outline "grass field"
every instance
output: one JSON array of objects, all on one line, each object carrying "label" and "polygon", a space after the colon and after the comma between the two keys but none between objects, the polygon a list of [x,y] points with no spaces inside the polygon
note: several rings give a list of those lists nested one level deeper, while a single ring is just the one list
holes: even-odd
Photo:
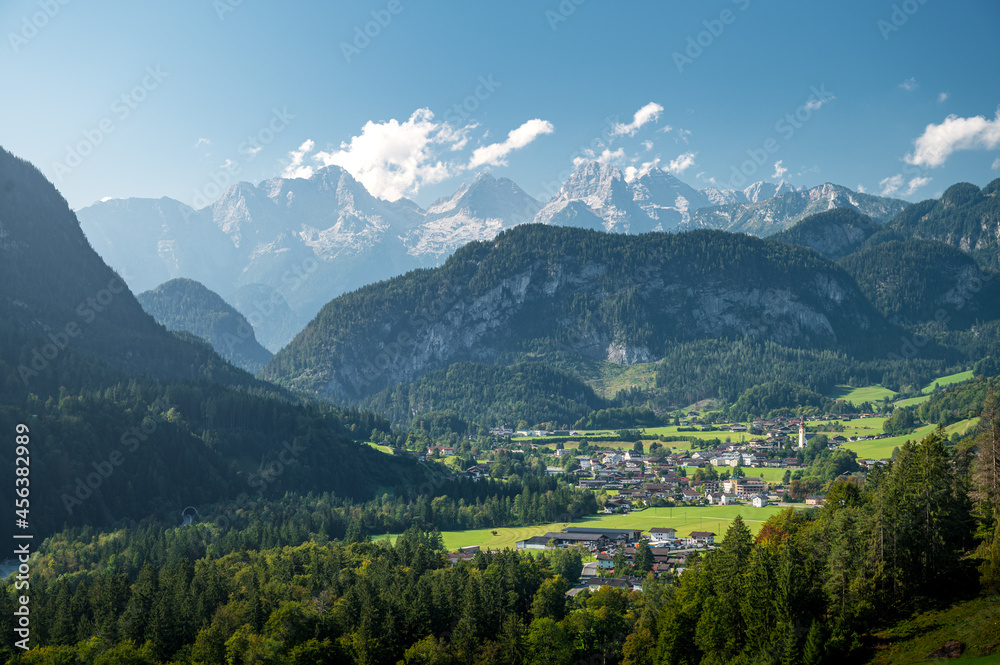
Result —
[{"label": "grass field", "polygon": [[842,399],[852,404],[857,405],[867,401],[874,404],[875,402],[880,401],[886,397],[893,397],[897,394],[893,391],[878,385],[874,386],[853,389],[849,386],[843,385],[838,385],[835,392],[827,396],[835,399]]},{"label": "grass field", "polygon": [[671,426],[652,428],[646,428],[647,435],[656,436],[664,435],[668,438],[673,435],[688,437],[693,437],[701,440],[710,439],[719,439],[724,442],[728,440],[732,442],[748,441],[753,437],[746,433],[733,433],[728,431],[728,425],[716,426],[722,428],[715,431],[704,432],[700,431],[687,431],[679,432],[677,426]]},{"label": "grass field", "polygon": [[931,394],[926,394],[921,396],[899,400],[893,404],[898,407],[911,407],[916,406],[931,399]]},{"label": "grass field", "polygon": [[[441,532],[445,547],[449,550],[476,545],[492,550],[515,549],[517,541],[570,527],[580,527],[648,530],[654,527],[672,527],[678,530],[678,535],[687,535],[697,530],[711,531],[717,534],[720,541],[731,522],[739,513],[754,534],[758,533],[764,521],[784,508],[773,506],[754,508],[750,506],[709,506],[699,507],[682,506],[673,508],[650,508],[625,515],[605,515],[590,517],[571,523],[552,523],[535,526]],[[372,537],[377,541],[386,536]],[[394,540],[398,533],[389,537]]]},{"label": "grass field", "polygon": [[921,392],[925,394],[931,394],[935,389],[935,387],[943,387],[968,380],[973,378],[973,373],[970,369],[969,371],[962,372],[938,378],[923,387]]},{"label": "grass field", "polygon": [[744,471],[747,476],[756,477],[761,477],[769,483],[777,484],[781,482],[783,476],[787,469],[775,468],[761,468],[755,469],[749,468],[745,468]]},{"label": "grass field", "polygon": [[[881,459],[890,457],[894,448],[900,446],[908,440],[918,441],[926,437],[936,429],[936,425],[927,425],[916,430],[912,434],[871,441],[850,442],[843,445],[844,448],[855,451],[860,458],[866,458]],[[955,432],[964,433],[978,422],[978,419],[971,419],[951,425],[945,428],[949,436]]]},{"label": "grass field", "polygon": [[392,455],[392,451],[389,447],[377,444],[373,442],[365,442],[365,444],[381,452]]},{"label": "grass field", "polygon": [[928,661],[928,655],[950,640],[958,640],[966,646],[962,658],[946,661],[982,665],[1000,663],[1000,653],[990,654],[987,648],[1000,642],[1000,597],[976,599],[959,603],[947,609],[926,612],[915,616],[875,635],[882,645],[872,661],[872,665],[908,665],[942,660]]}]

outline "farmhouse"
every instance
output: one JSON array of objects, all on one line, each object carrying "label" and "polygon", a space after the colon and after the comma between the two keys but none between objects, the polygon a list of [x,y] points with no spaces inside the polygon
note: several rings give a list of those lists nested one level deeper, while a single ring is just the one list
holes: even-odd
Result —
[{"label": "farmhouse", "polygon": [[664,527],[657,527],[649,530],[650,536],[650,546],[652,546],[667,543],[672,543],[676,541],[676,529]]},{"label": "farmhouse", "polygon": [[704,546],[709,545],[714,545],[714,537],[717,535],[712,532],[705,532],[695,531],[690,534],[688,538],[690,544],[695,545],[700,545]]}]

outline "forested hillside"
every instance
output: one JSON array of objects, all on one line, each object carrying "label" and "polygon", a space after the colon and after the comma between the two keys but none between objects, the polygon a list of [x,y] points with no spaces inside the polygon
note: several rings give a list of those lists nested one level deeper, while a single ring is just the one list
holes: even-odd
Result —
[{"label": "forested hillside", "polygon": [[606,406],[606,402],[597,396],[591,388],[576,377],[539,363],[521,363],[508,367],[466,362],[461,362],[425,375],[411,384],[401,384],[384,390],[364,400],[363,407],[384,415],[394,423],[409,424],[414,414],[425,414],[440,408],[452,409],[465,418],[477,422],[529,426],[546,421],[568,427],[592,411]]},{"label": "forested hillside", "polygon": [[869,217],[851,208],[837,208],[832,210],[809,216],[787,230],[774,234],[770,239],[811,248],[835,261],[853,252],[878,230],[879,225]]},{"label": "forested hillside", "polygon": [[467,244],[438,269],[416,271],[333,300],[293,342],[274,357],[262,375],[281,384],[347,404],[458,361],[495,362],[502,354],[527,353],[545,342],[580,355],[628,364],[661,359],[674,344],[707,338],[769,341],[792,347],[875,354],[893,334],[893,328],[870,306],[847,273],[812,251],[740,235],[706,230],[681,234],[613,235],[587,230],[526,225],[501,234],[494,242]]},{"label": "forested hillside", "polygon": [[884,314],[895,322],[913,324],[939,320],[951,329],[963,329],[976,322],[984,322],[1000,318],[1000,284],[997,273],[980,268],[971,256],[954,247],[938,241],[911,239],[904,241],[895,240],[868,247],[842,259],[839,264],[853,276],[868,299]]},{"label": "forested hillside", "polygon": [[247,373],[227,365],[203,345],[186,342],[168,332],[145,313],[121,277],[113,272],[90,247],[66,201],[35,167],[0,148],[0,317],[40,342],[25,351],[12,368],[24,383],[36,381],[47,372],[51,362],[65,349],[72,349],[99,358],[124,370],[161,378],[204,379],[235,385],[257,384]]},{"label": "forested hillside", "polygon": [[197,282],[186,279],[175,279],[160,285],[155,289],[141,293],[137,297],[144,310],[169,330],[185,330],[205,339],[219,355],[233,364],[252,373],[258,373],[273,355],[261,346],[256,338],[254,330],[246,318],[216,294]]},{"label": "forested hillside", "polygon": [[1000,269],[1000,179],[996,179],[981,189],[970,183],[959,183],[948,188],[939,200],[930,199],[910,206],[891,221],[889,226],[905,236],[943,241],[969,253],[985,267]]},{"label": "forested hillside", "polygon": [[[205,506],[247,495],[279,496],[288,491],[325,491],[357,499],[369,499],[379,491],[403,492],[425,480],[424,471],[413,461],[386,456],[358,443],[376,430],[389,431],[389,423],[375,414],[302,403],[298,398],[223,361],[208,345],[187,333],[170,333],[146,314],[124,283],[90,249],[65,201],[34,167],[2,151],[0,163],[0,429],[13,434],[18,423],[30,430],[31,525],[39,539],[65,525],[101,527],[151,516],[177,522],[185,506]],[[0,459],[0,473],[14,479],[13,455]],[[14,505],[14,483],[2,490],[8,505]]]}]

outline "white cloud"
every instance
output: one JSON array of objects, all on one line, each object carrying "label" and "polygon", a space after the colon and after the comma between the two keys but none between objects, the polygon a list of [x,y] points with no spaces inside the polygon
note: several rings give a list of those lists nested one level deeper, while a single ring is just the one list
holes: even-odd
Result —
[{"label": "white cloud", "polygon": [[314,149],[315,145],[314,141],[310,139],[302,143],[298,149],[289,153],[290,162],[283,172],[282,177],[290,179],[301,178],[308,178],[312,176],[314,171],[312,166],[304,165],[305,156]]},{"label": "white cloud", "polygon": [[783,160],[778,160],[774,165],[775,170],[771,177],[773,179],[778,179],[783,178],[784,174],[788,172],[787,168],[783,167]]},{"label": "white cloud", "polygon": [[525,122],[519,127],[511,131],[505,141],[477,148],[473,153],[468,168],[472,169],[485,165],[506,165],[505,159],[510,152],[525,147],[541,135],[550,134],[555,130],[552,123],[537,118]]},{"label": "white cloud", "polygon": [[922,176],[914,177],[907,182],[902,174],[897,174],[880,181],[881,193],[882,196],[891,196],[898,193],[904,196],[909,196],[915,193],[919,189],[931,182],[932,178]]},{"label": "white cloud", "polygon": [[932,178],[928,177],[915,177],[909,181],[905,195],[909,196],[915,193],[919,189],[931,182]]},{"label": "white cloud", "polygon": [[690,130],[682,129],[678,129],[677,142],[682,142],[686,144],[689,142],[688,140],[692,133]]},{"label": "white cloud", "polygon": [[633,121],[627,124],[616,123],[612,132],[612,136],[619,136],[623,135],[632,136],[643,126],[649,122],[657,120],[664,109],[661,105],[651,102],[640,109],[634,114]]},{"label": "white cloud", "polygon": [[631,182],[645,175],[658,166],[661,159],[657,158],[653,160],[643,163],[637,167],[633,165],[629,166],[625,169],[624,176],[626,182]]},{"label": "white cloud", "polygon": [[210,139],[204,138],[198,138],[195,143],[194,147],[210,146],[212,143]]},{"label": "white cloud", "polygon": [[858,184],[856,187],[856,191],[860,193],[865,193],[868,191],[867,190],[862,184]]},{"label": "white cloud", "polygon": [[995,159],[991,166],[992,171],[993,170],[1000,170],[1000,158],[996,158],[998,159]]},{"label": "white cloud", "polygon": [[805,108],[811,111],[815,111],[820,109],[828,103],[836,99],[836,97],[832,95],[824,98],[812,97],[805,102]]},{"label": "white cloud", "polygon": [[440,182],[472,168],[490,165],[503,165],[510,152],[524,147],[541,135],[552,133],[554,129],[551,123],[537,119],[529,120],[508,134],[506,140],[477,148],[469,157],[447,155],[465,150],[478,123],[459,126],[437,120],[428,108],[417,109],[404,123],[394,118],[384,122],[367,121],[358,135],[340,143],[339,148],[311,154],[316,147],[312,140],[307,140],[289,154],[283,176],[287,178],[310,178],[319,167],[336,165],[345,169],[374,196],[393,201],[405,196],[416,194],[422,187]]},{"label": "white cloud", "polygon": [[915,151],[904,158],[907,163],[920,166],[935,167],[943,165],[952,152],[961,150],[992,149],[1000,145],[1000,110],[994,120],[988,120],[982,116],[966,118],[950,115],[940,125],[928,124],[921,136],[914,141]]},{"label": "white cloud", "polygon": [[236,163],[231,159],[227,158],[224,163],[220,165],[219,169],[224,170],[228,170],[236,166]]},{"label": "white cloud", "polygon": [[578,168],[583,165],[593,161],[607,164],[625,159],[624,148],[619,148],[613,151],[606,148],[598,155],[592,150],[586,150],[583,155],[575,157],[573,160],[574,167]]},{"label": "white cloud", "polygon": [[907,91],[912,91],[916,90],[919,86],[919,84],[914,77],[911,77],[899,84],[899,87]]},{"label": "white cloud", "polygon": [[902,174],[898,174],[884,179],[880,181],[881,193],[882,196],[890,196],[894,194],[902,187],[904,180]]},{"label": "white cloud", "polygon": [[938,101],[943,103],[944,102],[949,98],[950,94],[949,92],[941,92],[938,96]]},{"label": "white cloud", "polygon": [[318,153],[312,158],[324,166],[339,165],[353,175],[372,195],[389,200],[396,200],[406,195],[417,193],[422,185],[438,183],[460,171],[462,167],[437,160],[437,152],[443,147],[452,147],[458,144],[465,145],[467,128],[456,129],[447,123],[435,122],[433,113],[427,108],[417,109],[404,123],[394,119],[380,123],[369,121],[362,127],[361,134],[353,137],[349,142],[342,142],[339,150]]},{"label": "white cloud", "polygon": [[696,174],[696,178],[701,181],[706,182],[710,184],[714,187],[719,187],[719,184],[715,177],[705,177],[706,173],[703,171]]},{"label": "white cloud", "polygon": [[650,151],[653,149],[654,145],[652,141],[647,140],[642,142],[642,146],[645,151]]},{"label": "white cloud", "polygon": [[695,164],[695,159],[696,153],[692,152],[688,152],[677,156],[676,158],[668,163],[664,169],[669,172],[675,174],[680,174]]}]

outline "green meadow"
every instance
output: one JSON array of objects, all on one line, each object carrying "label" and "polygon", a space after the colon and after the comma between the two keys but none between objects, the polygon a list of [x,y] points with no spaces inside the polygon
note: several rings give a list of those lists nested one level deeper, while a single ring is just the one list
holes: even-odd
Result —
[{"label": "green meadow", "polygon": [[887,397],[892,398],[897,394],[893,391],[878,385],[860,388],[854,388],[844,385],[838,385],[835,392],[827,396],[836,399],[840,399],[848,402],[854,405],[858,405],[866,401],[873,404]]},{"label": "green meadow", "polygon": [[[764,522],[772,515],[785,509],[778,506],[755,508],[751,506],[679,506],[672,508],[649,508],[624,515],[605,515],[589,517],[570,523],[557,522],[533,526],[441,532],[445,547],[450,550],[477,545],[490,550],[515,549],[517,541],[570,527],[628,529],[648,530],[657,527],[671,527],[677,529],[678,535],[688,535],[693,531],[710,531],[716,533],[721,540],[733,519],[740,514],[754,534],[758,533]],[[388,536],[394,540],[398,534]],[[386,536],[372,538],[378,540]]]}]

